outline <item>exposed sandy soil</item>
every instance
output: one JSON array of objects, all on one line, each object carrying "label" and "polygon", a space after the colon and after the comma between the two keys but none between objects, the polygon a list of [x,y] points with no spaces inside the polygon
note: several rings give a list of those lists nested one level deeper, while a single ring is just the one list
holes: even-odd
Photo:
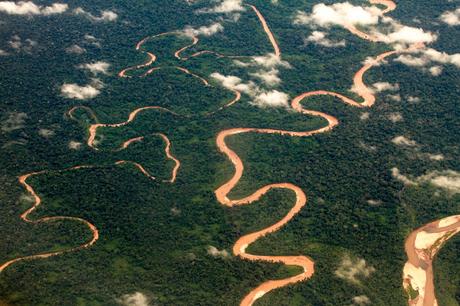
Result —
[{"label": "exposed sandy soil", "polygon": [[408,293],[411,289],[418,292],[417,297],[408,300],[409,305],[420,306],[437,306],[438,304],[435,295],[433,268],[433,261],[435,256],[442,247],[446,241],[452,237],[460,231],[460,215],[456,215],[432,222],[417,229],[410,234],[406,240],[405,244],[405,248],[408,259],[404,267],[403,276],[403,286]]}]

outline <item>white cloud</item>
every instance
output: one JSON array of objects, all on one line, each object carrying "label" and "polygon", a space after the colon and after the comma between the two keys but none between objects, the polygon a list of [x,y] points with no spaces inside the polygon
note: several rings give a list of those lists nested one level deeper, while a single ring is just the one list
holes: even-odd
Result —
[{"label": "white cloud", "polygon": [[443,13],[440,17],[441,21],[451,26],[456,26],[460,25],[460,8],[455,9],[457,10],[451,11],[447,11]]},{"label": "white cloud", "polygon": [[272,53],[270,53],[263,56],[255,56],[251,58],[249,62],[244,62],[237,60],[233,61],[236,65],[244,67],[255,67],[259,68],[258,71],[249,73],[252,76],[262,81],[263,84],[272,87],[282,82],[279,76],[279,71],[278,67],[291,68],[290,64],[279,57]]},{"label": "white cloud", "polygon": [[419,67],[425,69],[425,67],[432,65],[433,66],[425,70],[429,72],[434,76],[439,76],[442,72],[442,67],[438,65],[434,65],[433,63],[444,64],[450,64],[460,68],[460,53],[456,53],[450,55],[445,52],[441,52],[431,48],[425,48],[423,49],[417,50],[409,54],[403,54],[397,57],[395,60],[404,64],[408,66]]},{"label": "white cloud", "polygon": [[234,76],[225,76],[219,73],[212,73],[210,76],[214,79],[218,81],[222,84],[222,86],[228,89],[235,90],[245,93],[251,96],[255,94],[257,89],[254,83],[250,82],[245,84],[246,83],[242,83],[242,79],[238,77]]},{"label": "white cloud", "polygon": [[340,265],[335,272],[335,275],[341,278],[349,281],[356,284],[360,284],[360,278],[366,278],[370,276],[376,270],[372,266],[368,266],[365,260],[360,258],[351,259],[349,256],[345,256],[342,260]]},{"label": "white cloud", "polygon": [[386,95],[386,99],[387,98],[390,100],[398,102],[402,101],[402,99],[400,95],[398,94],[389,94],[391,95]]},{"label": "white cloud", "polygon": [[259,79],[264,83],[269,86],[273,86],[278,84],[282,81],[281,80],[278,75],[279,74],[279,70],[274,68],[269,69],[268,71],[262,70],[254,73],[250,73],[250,75],[255,77]]},{"label": "white cloud", "polygon": [[404,136],[398,136],[390,140],[395,144],[401,146],[403,146],[414,147],[418,145],[416,141],[410,139]]},{"label": "white cloud", "polygon": [[402,115],[400,114],[402,113],[396,112],[394,113],[392,113],[388,114],[388,119],[394,123],[400,122],[404,120]]},{"label": "white cloud", "polygon": [[366,201],[369,205],[373,206],[377,206],[382,204],[382,201],[378,200],[370,199]]},{"label": "white cloud", "polygon": [[332,26],[341,26],[355,33],[359,32],[355,27],[366,27],[371,36],[378,41],[389,43],[398,44],[426,43],[433,42],[438,37],[430,32],[425,32],[423,29],[405,26],[389,17],[383,17],[382,10],[374,6],[363,7],[353,5],[347,2],[328,5],[322,3],[314,5],[312,12],[308,14],[304,12],[298,11],[294,19],[294,24],[307,25],[314,27],[323,27],[328,28]]},{"label": "white cloud", "polygon": [[378,93],[384,91],[395,91],[399,90],[399,85],[398,83],[392,84],[388,82],[377,82],[373,84],[372,85],[372,89],[373,91]]},{"label": "white cloud", "polygon": [[82,144],[81,142],[74,141],[70,141],[68,145],[68,148],[73,150],[77,150],[81,148]]},{"label": "white cloud", "polygon": [[225,76],[218,73],[214,73],[210,75],[214,79],[218,81],[226,88],[239,91],[244,93],[248,95],[253,98],[252,104],[261,107],[289,107],[289,97],[286,93],[276,90],[265,90],[256,85],[254,82],[242,83],[241,78],[234,76]]},{"label": "white cloud", "polygon": [[434,66],[432,67],[431,67],[427,70],[432,74],[430,75],[437,76],[441,75],[441,74],[443,70],[444,69],[440,66]]},{"label": "white cloud", "polygon": [[215,247],[213,246],[209,246],[207,249],[207,253],[212,256],[214,257],[227,258],[230,256],[229,252],[226,250],[219,250]]},{"label": "white cloud", "polygon": [[80,15],[84,16],[93,21],[98,22],[110,22],[115,21],[118,17],[118,15],[114,12],[110,10],[105,10],[101,11],[101,15],[98,17],[86,11],[83,8],[79,7],[73,11],[75,15]]},{"label": "white cloud", "polygon": [[253,81],[251,81],[244,83],[241,78],[234,76],[225,76],[218,73],[211,74],[212,78],[220,82],[226,88],[239,91],[248,95],[253,99],[251,104],[261,107],[289,107],[289,97],[286,93],[272,89],[273,87],[281,82],[278,67],[290,68],[291,67],[289,63],[282,60],[274,54],[270,53],[263,56],[256,56],[251,58],[249,62],[234,61],[235,64],[244,67],[255,67],[259,69],[254,72],[250,72],[249,75],[261,81],[261,83],[257,84]]},{"label": "white cloud", "polygon": [[79,68],[84,69],[89,71],[94,75],[96,75],[100,73],[103,74],[108,75],[109,73],[110,64],[106,62],[100,61],[96,61],[98,62],[83,64],[78,66]]},{"label": "white cloud", "polygon": [[414,96],[408,96],[407,99],[408,102],[413,103],[417,103],[421,101],[422,100],[418,97]]},{"label": "white cloud", "polygon": [[368,120],[370,117],[370,113],[368,112],[364,112],[360,115],[360,119],[364,121],[364,120]]},{"label": "white cloud", "polygon": [[149,306],[150,301],[148,297],[144,294],[140,292],[135,292],[135,293],[123,295],[121,298],[117,299],[118,303],[119,303],[124,306]]},{"label": "white cloud", "polygon": [[86,52],[86,49],[75,44],[65,49],[66,52],[70,54],[82,54]]},{"label": "white cloud", "polygon": [[17,52],[23,52],[31,54],[32,52],[38,45],[37,41],[28,38],[24,40],[20,37],[18,35],[14,35],[8,43],[11,49],[12,48],[13,49]]},{"label": "white cloud", "polygon": [[1,130],[4,132],[10,132],[16,130],[21,129],[25,126],[24,124],[28,116],[26,113],[20,112],[12,112],[14,113],[9,113],[8,118],[5,120],[1,122]]},{"label": "white cloud", "polygon": [[433,34],[429,32],[425,32],[423,29],[406,26],[401,26],[397,24],[393,24],[396,29],[393,32],[386,35],[383,34],[379,35],[381,40],[388,43],[404,43],[408,44],[421,43],[430,43],[436,40],[437,37]]},{"label": "white cloud", "polygon": [[220,0],[218,4],[214,7],[210,9],[201,11],[201,12],[212,13],[231,13],[243,11],[246,9],[243,6],[243,0]]},{"label": "white cloud", "polygon": [[279,90],[273,90],[266,92],[262,92],[256,95],[253,104],[258,106],[261,107],[288,107],[289,105],[289,97],[286,93],[278,91]]},{"label": "white cloud", "polygon": [[94,36],[89,34],[85,34],[84,37],[84,42],[94,46],[98,48],[101,48],[101,43],[99,39]]},{"label": "white cloud", "polygon": [[346,44],[345,40],[337,41],[333,41],[327,38],[327,33],[320,31],[313,31],[310,36],[305,39],[304,41],[306,44],[311,43],[312,43],[326,47],[342,47],[346,45]]},{"label": "white cloud", "polygon": [[444,189],[451,193],[455,194],[460,193],[460,173],[452,170],[448,170],[444,171],[434,171],[416,179],[421,182],[428,182],[433,185],[440,188]]},{"label": "white cloud", "polygon": [[44,7],[41,11],[43,15],[48,15],[59,14],[63,13],[68,10],[68,6],[67,4],[55,3],[50,6]]},{"label": "white cloud", "polygon": [[41,128],[40,130],[39,128],[38,134],[43,137],[45,138],[49,138],[55,135],[55,132],[54,131],[49,129]]},{"label": "white cloud", "polygon": [[286,61],[282,60],[281,58],[277,56],[273,53],[269,53],[263,56],[258,56],[252,57],[253,64],[261,66],[267,68],[280,67],[291,68],[290,64]]},{"label": "white cloud", "polygon": [[353,305],[364,306],[362,305],[367,305],[371,304],[371,300],[365,295],[359,295],[361,296],[357,296],[353,297],[352,302],[353,300]]},{"label": "white cloud", "polygon": [[430,160],[439,161],[444,160],[445,158],[443,154],[432,154],[428,153],[427,156]]},{"label": "white cloud", "polygon": [[187,27],[183,30],[184,34],[191,37],[201,35],[207,36],[211,36],[215,34],[224,30],[224,28],[221,23],[217,22],[207,26],[202,26],[198,28],[194,28],[189,26]]},{"label": "white cloud", "polygon": [[328,27],[334,25],[339,25],[343,26],[348,25],[376,25],[379,21],[379,10],[375,7],[365,7],[355,6],[347,2],[342,3],[337,3],[329,5],[322,3],[314,5],[312,12],[310,15],[304,12],[298,11],[293,23],[300,24],[318,25],[324,27]]},{"label": "white cloud", "polygon": [[100,90],[103,86],[102,82],[97,79],[93,79],[91,84],[86,85],[82,86],[74,83],[70,84],[63,84],[61,87],[61,94],[65,97],[71,99],[84,100],[93,98],[100,94]]},{"label": "white cloud", "polygon": [[68,8],[68,4],[59,3],[55,3],[49,6],[44,7],[40,5],[37,5],[31,1],[21,1],[17,2],[9,1],[0,1],[0,12],[12,15],[48,15],[59,14],[65,12]]},{"label": "white cloud", "polygon": [[418,185],[422,183],[428,183],[434,186],[445,190],[451,194],[455,194],[460,193],[460,172],[452,170],[432,171],[424,175],[411,179],[406,176],[401,174],[399,168],[392,168],[392,173],[393,177],[402,182],[406,185]]}]

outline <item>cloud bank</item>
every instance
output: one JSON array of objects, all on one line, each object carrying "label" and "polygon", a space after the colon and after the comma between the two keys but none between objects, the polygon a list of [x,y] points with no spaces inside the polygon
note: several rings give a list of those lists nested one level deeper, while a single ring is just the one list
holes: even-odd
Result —
[{"label": "cloud bank", "polygon": [[0,12],[12,15],[45,15],[45,16],[64,13],[68,8],[68,4],[59,3],[55,3],[49,6],[44,6],[38,5],[31,1],[21,1],[17,2],[9,1],[0,1]]},{"label": "cloud bank", "polygon": [[429,43],[435,41],[437,36],[430,32],[425,32],[423,29],[406,26],[389,17],[384,17],[381,9],[375,6],[370,6],[366,7],[356,6],[348,2],[343,2],[330,5],[322,3],[314,5],[312,12],[309,14],[305,12],[298,11],[294,18],[294,24],[303,25],[307,25],[314,28],[320,27],[325,28],[329,28],[333,26],[339,26],[350,29],[357,27],[365,27],[372,37],[376,37],[376,40],[391,44],[400,44]]}]

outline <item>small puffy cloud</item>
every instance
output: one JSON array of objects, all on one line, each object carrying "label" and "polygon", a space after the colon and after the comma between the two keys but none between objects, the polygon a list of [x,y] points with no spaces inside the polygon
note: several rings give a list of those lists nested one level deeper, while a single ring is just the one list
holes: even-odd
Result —
[{"label": "small puffy cloud", "polygon": [[227,258],[230,256],[229,252],[226,250],[219,250],[215,247],[214,246],[210,246],[207,248],[207,252],[209,256],[210,255],[214,257]]},{"label": "small puffy cloud", "polygon": [[150,302],[150,299],[144,294],[140,292],[135,292],[131,294],[126,294],[117,300],[118,303],[124,306],[149,306]]},{"label": "small puffy cloud", "polygon": [[370,113],[368,112],[364,112],[360,115],[360,119],[364,121],[364,120],[368,120],[370,117]]},{"label": "small puffy cloud", "polygon": [[395,167],[394,166],[391,170],[392,177],[396,179],[397,180],[401,181],[404,185],[408,186],[415,185],[416,183],[406,176],[402,174],[401,173],[399,169]]},{"label": "small puffy cloud", "polygon": [[100,61],[96,61],[98,62],[83,64],[78,66],[79,68],[84,69],[89,71],[94,75],[96,75],[100,73],[103,74],[108,75],[109,73],[110,64],[106,62]]},{"label": "small puffy cloud", "polygon": [[372,84],[372,89],[374,92],[391,91],[395,91],[399,90],[399,84],[392,84],[388,82],[379,82]]},{"label": "small puffy cloud", "polygon": [[365,260],[360,258],[355,258],[353,259],[346,255],[342,260],[340,265],[335,272],[335,275],[340,278],[344,279],[352,283],[359,284],[361,283],[360,279],[369,277],[376,270],[372,266],[368,266]]},{"label": "small puffy cloud", "polygon": [[86,52],[86,49],[76,44],[71,46],[65,49],[66,53],[73,54],[82,54]]},{"label": "small puffy cloud", "polygon": [[437,36],[429,32],[425,32],[423,29],[406,26],[395,26],[396,28],[394,31],[386,35],[380,35],[381,41],[389,43],[404,43],[408,44],[421,43],[430,43],[436,40]]},{"label": "small puffy cloud", "polygon": [[224,30],[224,28],[221,23],[217,22],[207,26],[202,26],[198,28],[194,28],[189,26],[187,27],[183,30],[184,34],[191,37],[196,36],[202,35],[207,36],[211,36],[215,34]]},{"label": "small puffy cloud", "polygon": [[49,6],[45,6],[38,5],[31,1],[21,1],[17,2],[9,1],[0,1],[0,12],[12,15],[50,15],[64,13],[68,8],[68,4],[59,3],[55,3]]},{"label": "small puffy cloud", "polygon": [[260,66],[267,68],[280,67],[290,68],[290,64],[286,61],[282,60],[281,58],[277,56],[273,53],[269,53],[263,56],[256,56],[252,58],[253,63]]},{"label": "small puffy cloud", "polygon": [[118,17],[118,15],[114,12],[109,10],[105,10],[101,11],[101,15],[99,17],[92,14],[86,11],[83,8],[79,7],[72,12],[77,15],[81,15],[91,20],[91,21],[100,22],[110,22],[115,21]]},{"label": "small puffy cloud", "polygon": [[68,83],[61,85],[61,94],[65,97],[70,99],[85,100],[94,98],[100,94],[100,90],[103,86],[102,82],[97,79],[93,79],[92,83],[87,85],[82,86],[74,83],[68,84]]},{"label": "small puffy cloud", "polygon": [[427,70],[429,71],[431,75],[436,76],[438,76],[442,74],[443,68],[440,66],[435,66],[431,67]]},{"label": "small puffy cloud", "polygon": [[326,47],[342,47],[346,45],[346,44],[345,40],[335,41],[333,41],[327,38],[327,33],[320,31],[313,31],[310,36],[305,39],[304,40],[305,44],[314,43],[312,44],[320,45]]},{"label": "small puffy cloud", "polygon": [[403,146],[414,147],[418,145],[416,141],[410,139],[404,136],[398,136],[390,140],[395,144],[401,146]]},{"label": "small puffy cloud", "polygon": [[88,44],[92,45],[98,48],[101,48],[101,43],[99,39],[94,36],[89,34],[85,34],[84,37],[84,42]]},{"label": "small puffy cloud", "polygon": [[407,96],[407,98],[406,98],[408,102],[413,103],[417,103],[421,101],[422,100],[418,97],[414,96]]},{"label": "small puffy cloud", "polygon": [[70,141],[68,145],[68,148],[72,150],[78,150],[82,147],[82,143],[80,142],[74,141]]},{"label": "small puffy cloud", "polygon": [[259,79],[264,83],[269,86],[273,86],[278,84],[282,81],[281,80],[278,75],[279,74],[279,70],[274,68],[271,68],[271,69],[267,71],[265,70],[261,70],[257,72],[253,73],[250,73],[250,75]]},{"label": "small puffy cloud", "polygon": [[391,95],[387,95],[386,98],[388,98],[390,100],[398,102],[402,101],[402,99],[400,95],[398,94],[389,94]]},{"label": "small puffy cloud", "polygon": [[13,113],[9,113],[8,117],[6,120],[2,121],[0,125],[2,133],[3,132],[11,132],[15,130],[22,129],[24,126],[25,121],[28,117],[29,116],[25,113],[21,112],[11,112]]},{"label": "small puffy cloud", "polygon": [[257,95],[256,96],[253,102],[253,104],[263,108],[266,107],[288,107],[289,105],[289,97],[286,93],[278,91],[279,90],[273,90],[266,92],[262,92]]},{"label": "small puffy cloud", "polygon": [[49,138],[55,135],[55,132],[54,131],[49,129],[41,128],[40,130],[39,128],[38,134],[43,137],[45,138]]},{"label": "small puffy cloud", "polygon": [[200,11],[200,12],[213,13],[231,13],[244,11],[245,9],[243,6],[243,0],[220,0],[218,4],[212,8],[205,10]]},{"label": "small puffy cloud", "polygon": [[212,73],[210,76],[214,79],[222,84],[222,86],[228,89],[235,90],[245,93],[251,96],[255,94],[257,89],[254,83],[242,83],[242,79],[238,77],[234,76],[225,76],[219,73]]},{"label": "small puffy cloud", "polygon": [[431,160],[436,161],[440,161],[445,159],[444,155],[442,154],[431,154],[429,152],[426,156]]},{"label": "small puffy cloud", "polygon": [[451,26],[456,26],[460,25],[460,8],[455,9],[457,10],[451,11],[447,11],[443,13],[440,17],[440,20],[447,24]]},{"label": "small puffy cloud", "polygon": [[17,52],[23,52],[31,54],[34,49],[38,46],[37,42],[29,38],[24,40],[20,37],[18,35],[14,35],[8,43],[9,47],[13,49]]},{"label": "small puffy cloud", "polygon": [[365,295],[359,295],[361,296],[357,296],[353,297],[352,302],[353,300],[353,305],[363,306],[364,305],[369,305],[371,304],[371,300]]},{"label": "small puffy cloud", "polygon": [[378,206],[382,204],[382,201],[373,199],[370,199],[366,201],[367,203],[368,204],[372,206]]},{"label": "small puffy cloud", "polygon": [[404,119],[401,113],[397,112],[393,113],[388,114],[388,118],[391,122],[395,123],[403,121]]}]

